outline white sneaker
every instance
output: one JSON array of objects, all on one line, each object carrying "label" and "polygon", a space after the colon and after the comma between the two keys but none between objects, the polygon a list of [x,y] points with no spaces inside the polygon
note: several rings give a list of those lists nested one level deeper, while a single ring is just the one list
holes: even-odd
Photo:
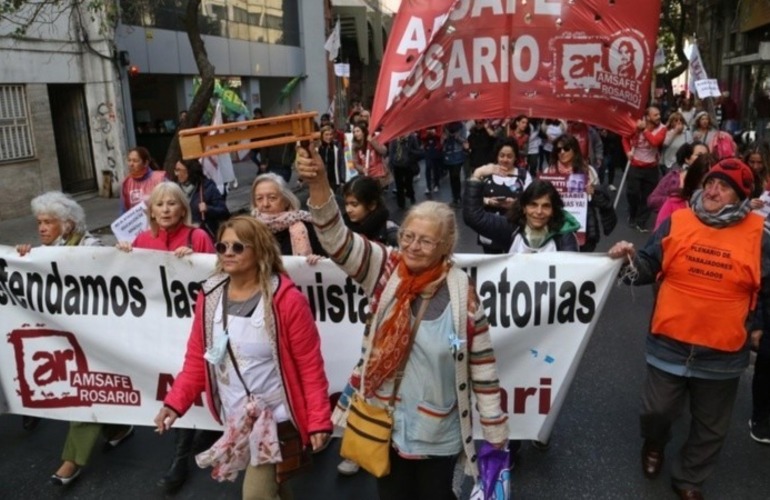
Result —
[{"label": "white sneaker", "polygon": [[439,186],[434,186],[433,191],[434,193],[438,193],[439,191]]},{"label": "white sneaker", "polygon": [[356,463],[347,459],[343,459],[337,466],[338,473],[346,476],[350,476],[356,474],[360,470],[360,466]]}]

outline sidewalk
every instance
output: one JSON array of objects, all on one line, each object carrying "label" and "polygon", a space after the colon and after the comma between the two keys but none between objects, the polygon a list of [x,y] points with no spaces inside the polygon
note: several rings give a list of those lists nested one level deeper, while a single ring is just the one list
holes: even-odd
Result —
[{"label": "sidewalk", "polygon": [[[103,198],[93,195],[81,198],[75,198],[85,210],[88,228],[93,233],[99,235],[106,246],[116,244],[116,240],[109,227],[119,214],[119,198]],[[256,175],[257,168],[251,161],[247,160],[233,164],[235,172],[239,186],[228,193],[227,204],[231,213],[235,214],[249,209],[251,200],[251,184]],[[0,245],[14,245],[22,243],[38,244],[36,221],[31,212],[26,216],[0,221]]]}]

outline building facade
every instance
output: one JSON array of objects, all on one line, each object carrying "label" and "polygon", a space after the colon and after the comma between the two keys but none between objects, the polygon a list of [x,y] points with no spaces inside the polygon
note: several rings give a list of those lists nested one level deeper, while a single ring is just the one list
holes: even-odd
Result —
[{"label": "building facade", "polygon": [[760,104],[770,101],[770,3],[765,0],[708,0],[696,2],[696,17],[695,22],[697,41],[708,72],[710,77],[718,79],[722,90],[727,90],[738,105],[742,130],[755,130],[769,119],[767,106]]},{"label": "building facade", "polygon": [[[0,220],[29,214],[29,200],[41,193],[50,190],[61,190],[74,194],[98,192],[103,196],[117,196],[116,184],[126,152],[124,128],[120,104],[119,72],[113,55],[110,26],[99,21],[93,22],[87,8],[69,8],[62,12],[53,7],[41,11],[36,22],[21,36],[15,30],[20,25],[9,22],[0,22],[0,107],[0,173],[4,181],[0,184]],[[23,8],[16,16],[17,22],[24,24],[30,19],[31,11]]]},{"label": "building facade", "polygon": [[[118,0],[104,3],[106,10],[92,11],[93,2],[84,0],[44,10],[23,36],[13,36],[18,25],[0,18],[0,163],[0,220],[29,214],[29,201],[44,191],[59,190],[78,196],[118,197],[128,149],[136,145],[146,146],[160,163],[178,125],[179,114],[192,103],[198,71],[182,20],[186,4],[185,0],[160,0],[149,2]],[[352,98],[371,99],[391,17],[383,14],[378,0],[201,0],[199,24],[209,58],[222,85],[237,94],[248,112],[259,106],[266,115],[280,115],[299,108],[324,113],[343,85],[342,101]],[[343,25],[341,59],[350,63],[352,70],[348,81],[336,77],[323,44],[338,17]],[[23,8],[16,17],[26,21],[31,11]]]}]

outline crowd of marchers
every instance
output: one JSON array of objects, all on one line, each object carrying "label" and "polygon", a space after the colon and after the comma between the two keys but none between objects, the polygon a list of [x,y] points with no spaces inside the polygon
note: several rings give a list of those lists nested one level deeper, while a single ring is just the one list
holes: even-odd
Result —
[{"label": "crowd of marchers", "polygon": [[[361,466],[375,475],[380,499],[456,498],[459,477],[479,477],[479,459],[472,437],[474,408],[485,441],[498,450],[508,448],[513,465],[519,442],[508,441],[508,417],[501,409],[496,361],[486,316],[471,280],[453,261],[460,219],[477,233],[479,249],[485,253],[592,252],[618,223],[613,201],[626,189],[628,225],[651,236],[641,249],[624,240],[610,247],[609,256],[623,260],[622,279],[630,285],[654,284],[656,296],[646,347],[646,373],[640,418],[642,473],[654,480],[670,455],[672,486],[679,498],[703,498],[703,484],[713,471],[728,429],[740,377],[749,364],[749,350],[757,350],[750,435],[757,442],[770,444],[770,337],[762,334],[770,322],[770,231],[764,226],[770,200],[770,150],[765,143],[737,144],[718,114],[695,110],[686,96],[674,109],[648,108],[628,138],[581,122],[521,115],[513,118],[484,118],[438,125],[382,143],[369,127],[369,112],[355,102],[346,124],[338,128],[322,115],[317,143],[275,146],[250,152],[257,171],[251,187],[251,213],[231,217],[225,203],[228,187],[207,178],[199,160],[179,161],[171,176],[158,169],[144,147],[130,150],[121,193],[121,212],[145,202],[148,228],[131,241],[119,241],[116,252],[139,248],[171,252],[181,259],[193,253],[216,253],[216,266],[198,294],[184,365],[155,420],[157,433],[167,432],[202,393],[223,434],[174,429],[176,445],[168,471],[159,478],[159,487],[170,493],[184,486],[193,455],[200,466],[211,466],[216,480],[235,480],[243,470],[243,498],[290,498],[290,479],[307,467],[307,454],[324,449],[335,426],[344,427],[345,437],[358,431],[347,424],[352,416],[380,409],[389,416],[383,456],[387,472],[355,460],[353,438],[344,446],[338,472],[355,475]],[[327,257],[362,286],[371,304],[360,357],[336,406],[330,409],[319,335],[308,302],[284,270],[282,255],[304,256],[308,267]],[[45,192],[31,202],[41,246],[94,246],[102,243],[88,232],[82,206],[61,192]],[[101,435],[105,450],[115,449],[133,434],[133,427],[72,421],[52,483],[65,487],[81,476]],[[680,450],[666,454],[672,427],[686,404],[690,404],[690,430]],[[583,200],[586,215],[582,221],[564,201]],[[16,248],[21,257],[35,251],[35,245],[23,241]],[[451,203],[440,202],[444,182],[450,183]],[[384,199],[394,195],[399,210],[391,214]],[[24,427],[32,431],[38,419],[24,417]],[[415,187],[424,177],[424,193]]]}]

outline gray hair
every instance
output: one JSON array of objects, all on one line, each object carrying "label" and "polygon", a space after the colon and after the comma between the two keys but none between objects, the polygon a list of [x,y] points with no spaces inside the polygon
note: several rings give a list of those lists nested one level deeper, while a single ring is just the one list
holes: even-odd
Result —
[{"label": "gray hair", "polygon": [[411,220],[418,218],[435,222],[438,226],[443,244],[445,255],[451,255],[454,251],[458,241],[457,223],[454,211],[448,204],[442,202],[432,201],[424,201],[410,208],[405,217],[401,227],[406,227]]},{"label": "gray hair", "polygon": [[277,186],[280,193],[289,206],[289,210],[300,210],[301,206],[300,202],[296,195],[291,190],[285,180],[280,176],[274,173],[264,173],[256,177],[252,185],[251,190],[252,195],[251,200],[252,210],[257,208],[254,195],[254,191],[259,184],[263,182],[272,182]]},{"label": "gray hair", "polygon": [[[60,223],[63,235],[68,235],[73,232],[79,234],[85,234],[87,231],[85,211],[79,204],[66,194],[58,191],[50,191],[31,199],[31,205],[32,213],[36,216],[47,215],[56,218]],[[65,227],[70,224],[72,227]]]},{"label": "gray hair", "polygon": [[191,209],[188,198],[179,185],[173,182],[162,182],[154,187],[147,202],[146,216],[153,235],[157,237],[159,230],[159,226],[152,216],[152,207],[161,200],[164,196],[169,195],[182,205],[185,211],[182,221],[184,225],[192,227]]}]

